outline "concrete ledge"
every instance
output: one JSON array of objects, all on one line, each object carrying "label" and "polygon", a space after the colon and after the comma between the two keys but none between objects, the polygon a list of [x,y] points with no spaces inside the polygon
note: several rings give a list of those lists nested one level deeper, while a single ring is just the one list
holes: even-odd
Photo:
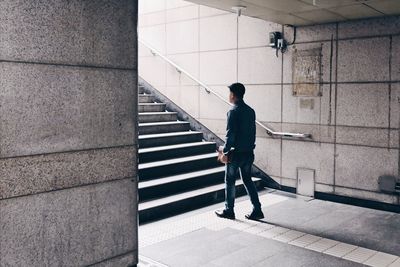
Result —
[{"label": "concrete ledge", "polygon": [[133,145],[136,139],[135,120],[137,95],[135,90],[136,84],[135,71],[130,71],[54,66],[31,64],[8,63],[2,62],[0,66],[1,85],[0,90],[0,158],[46,153],[59,152],[124,145]]},{"label": "concrete ledge", "polygon": [[136,1],[125,0],[117,1],[108,0],[88,1],[74,0],[68,1],[60,0],[33,2],[35,1],[22,1],[6,0],[1,2],[0,15],[0,30],[2,38],[0,49],[1,60],[13,60],[35,62],[60,63],[83,65],[95,65],[113,67],[133,68],[137,65],[136,56],[136,21],[137,5]]},{"label": "concrete ledge", "polygon": [[1,216],[0,225],[0,252],[1,264],[5,266],[85,266],[103,261],[136,249],[137,239],[136,230],[136,183],[128,179],[64,190],[24,197],[9,199],[0,201],[0,212]]},{"label": "concrete ledge", "polygon": [[80,186],[90,184],[126,178],[131,178],[136,176],[136,146],[127,146],[118,148],[100,149],[68,153],[61,153],[33,156],[4,159],[0,159],[0,199],[15,197]]}]

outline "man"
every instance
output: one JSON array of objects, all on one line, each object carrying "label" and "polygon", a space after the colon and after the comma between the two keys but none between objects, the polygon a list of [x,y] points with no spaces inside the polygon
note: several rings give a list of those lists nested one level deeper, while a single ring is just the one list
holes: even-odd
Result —
[{"label": "man", "polygon": [[230,91],[229,102],[234,105],[227,115],[227,128],[225,145],[219,148],[220,155],[219,160],[226,164],[225,169],[225,209],[216,211],[216,216],[224,218],[235,219],[234,207],[235,195],[235,181],[239,174],[239,168],[241,173],[242,179],[253,206],[253,211],[245,216],[249,220],[258,220],[264,218],[256,187],[251,178],[251,171],[254,160],[255,136],[256,131],[255,118],[255,111],[242,100],[245,93],[245,88],[243,84],[239,83],[235,83],[229,86]]}]

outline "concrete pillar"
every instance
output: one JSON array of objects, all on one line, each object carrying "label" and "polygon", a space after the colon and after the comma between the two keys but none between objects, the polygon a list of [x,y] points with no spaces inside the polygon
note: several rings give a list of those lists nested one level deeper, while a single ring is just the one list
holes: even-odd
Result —
[{"label": "concrete pillar", "polygon": [[1,0],[0,5],[0,266],[126,266],[137,263],[137,96],[137,0]]}]

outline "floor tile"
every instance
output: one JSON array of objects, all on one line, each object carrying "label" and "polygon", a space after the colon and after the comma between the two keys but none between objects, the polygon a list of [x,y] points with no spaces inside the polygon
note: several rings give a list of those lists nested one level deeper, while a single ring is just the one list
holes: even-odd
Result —
[{"label": "floor tile", "polygon": [[259,233],[258,236],[261,236],[265,238],[273,238],[286,232],[290,231],[291,230],[283,227],[276,226],[278,227],[274,227],[266,231]]},{"label": "floor tile", "polygon": [[384,267],[388,266],[393,263],[398,259],[398,257],[393,255],[381,252],[379,252],[367,260],[364,264],[374,267]]},{"label": "floor tile", "polygon": [[364,248],[359,247],[343,257],[345,259],[360,263],[362,263],[369,259],[370,258],[375,254],[378,252],[376,251]]},{"label": "floor tile", "polygon": [[308,246],[306,246],[306,248],[314,251],[321,252],[322,252],[338,244],[340,242],[333,240],[324,238],[320,240],[311,244]]},{"label": "floor tile", "polygon": [[342,257],[346,255],[356,249],[358,247],[353,245],[344,243],[338,243],[338,244],[324,251],[323,252],[323,253],[337,257]]},{"label": "floor tile", "polygon": [[282,242],[287,243],[300,237],[305,235],[305,233],[293,230],[291,230],[284,233],[273,238],[275,240]]},{"label": "floor tile", "polygon": [[289,243],[289,244],[301,247],[304,247],[316,242],[322,239],[321,237],[313,235],[307,234],[306,234],[290,242]]},{"label": "floor tile", "polygon": [[400,259],[399,257],[396,261],[389,265],[389,267],[400,267]]}]

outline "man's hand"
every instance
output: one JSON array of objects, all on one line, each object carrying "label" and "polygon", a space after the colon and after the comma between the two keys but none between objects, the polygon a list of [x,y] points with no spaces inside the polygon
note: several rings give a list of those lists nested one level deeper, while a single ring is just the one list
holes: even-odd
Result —
[{"label": "man's hand", "polygon": [[218,161],[219,161],[224,164],[227,164],[228,162],[228,156],[223,153],[220,151],[219,150],[218,157]]}]

